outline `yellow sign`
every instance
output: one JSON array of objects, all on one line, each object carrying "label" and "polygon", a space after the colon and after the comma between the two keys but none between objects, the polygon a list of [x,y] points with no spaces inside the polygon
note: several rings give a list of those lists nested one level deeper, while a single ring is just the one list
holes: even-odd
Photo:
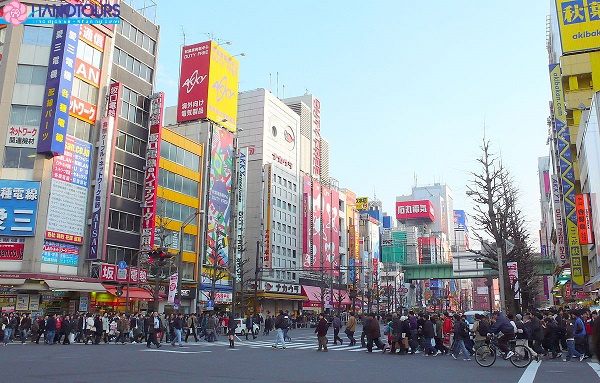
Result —
[{"label": "yellow sign", "polygon": [[595,50],[600,49],[600,1],[594,0],[556,0],[557,17],[559,26],[561,45],[564,54],[576,52]]},{"label": "yellow sign", "polygon": [[359,210],[368,210],[368,197],[357,197],[356,200],[356,209]]},{"label": "yellow sign", "polygon": [[207,118],[218,123],[232,132],[236,131],[237,110],[238,102],[238,88],[239,62],[217,44],[211,41],[211,50],[210,57],[208,93],[207,108]]}]

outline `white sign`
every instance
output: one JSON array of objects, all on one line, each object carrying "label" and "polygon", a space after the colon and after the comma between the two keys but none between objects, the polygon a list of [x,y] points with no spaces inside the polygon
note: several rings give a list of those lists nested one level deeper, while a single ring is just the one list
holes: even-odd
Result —
[{"label": "white sign", "polygon": [[174,273],[176,274],[171,275],[169,285],[168,302],[172,303],[175,301],[175,297],[177,292],[178,274],[179,273]]},{"label": "white sign", "polygon": [[19,311],[27,311],[29,308],[29,298],[30,298],[28,294],[18,294],[17,297],[16,310]]},{"label": "white sign", "polygon": [[81,296],[79,302],[79,310],[77,311],[84,313],[88,312],[89,308],[89,298],[86,296]]},{"label": "white sign", "polygon": [[247,168],[248,148],[239,149],[237,169],[238,180],[237,199],[237,225],[236,244],[235,249],[236,253],[235,262],[235,276],[237,282],[241,282],[241,276],[242,270],[240,270],[240,261],[241,263],[245,239],[245,224],[247,184]]},{"label": "white sign", "polygon": [[[68,234],[82,238],[84,234],[86,217],[87,199],[87,188],[76,185],[56,179],[51,179],[51,191],[48,209],[47,222],[46,230],[50,232]],[[55,240],[60,238],[50,238]]]},{"label": "white sign", "polygon": [[39,132],[39,127],[31,126],[20,126],[10,125],[6,137],[6,146],[13,147],[37,148]]},{"label": "white sign", "polygon": [[29,311],[39,311],[40,307],[39,306],[40,295],[36,295],[38,294],[34,295],[30,295],[29,298]]},{"label": "white sign", "polygon": [[488,287],[486,286],[481,286],[477,287],[477,294],[480,295],[487,295],[488,293]]}]

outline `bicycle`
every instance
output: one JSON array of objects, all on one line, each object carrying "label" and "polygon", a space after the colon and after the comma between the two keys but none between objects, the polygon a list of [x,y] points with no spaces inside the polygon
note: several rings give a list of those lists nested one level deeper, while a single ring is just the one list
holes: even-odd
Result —
[{"label": "bicycle", "polygon": [[[478,364],[483,367],[491,367],[495,362],[499,352],[501,356],[503,355],[499,348],[497,336],[493,335],[488,337],[486,343],[478,348],[475,353],[475,359]],[[525,346],[517,345],[514,339],[509,342],[509,348],[514,354],[508,359],[515,367],[522,368],[529,366],[533,359],[529,350]]]}]

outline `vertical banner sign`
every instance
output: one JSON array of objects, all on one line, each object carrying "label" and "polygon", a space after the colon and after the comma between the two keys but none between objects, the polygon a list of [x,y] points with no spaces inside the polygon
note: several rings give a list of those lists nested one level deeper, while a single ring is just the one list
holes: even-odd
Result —
[{"label": "vertical banner sign", "polygon": [[320,130],[321,132],[320,119],[320,101],[314,97],[312,108],[312,176],[316,178],[320,178],[321,172],[321,137]]},{"label": "vertical banner sign", "polygon": [[339,198],[339,192],[333,189],[331,192],[331,234],[332,252],[334,259],[332,260],[334,269],[334,275],[339,277],[340,269],[340,221]]},{"label": "vertical banner sign", "polygon": [[212,265],[216,261],[218,266],[224,267],[228,267],[229,263],[228,254],[229,240],[228,235],[231,216],[231,196],[233,160],[233,134],[222,128],[214,127],[212,134],[211,163],[209,177],[208,211],[207,216],[208,220],[206,248],[207,258],[207,263]]},{"label": "vertical banner sign", "polygon": [[559,167],[561,174],[562,191],[564,196],[564,208],[567,232],[567,242],[570,260],[572,287],[575,290],[581,290],[585,282],[583,270],[583,263],[577,223],[575,201],[575,189],[574,184],[575,180],[571,150],[570,149],[570,133],[567,124],[561,73],[559,64],[551,64],[549,68],[552,87],[554,120],[557,133],[557,138],[559,154]]},{"label": "vertical banner sign", "polygon": [[264,205],[265,213],[264,211],[265,222],[264,245],[263,268],[272,268],[271,240],[271,214],[272,206],[271,202],[272,194],[271,187],[272,189],[272,164],[268,163],[269,164],[265,164],[265,175],[266,195]]},{"label": "vertical banner sign", "polygon": [[169,284],[168,301],[170,303],[174,303],[177,291],[178,277],[178,273],[176,273],[170,276]]},{"label": "vertical banner sign", "polygon": [[333,270],[333,259],[332,244],[331,231],[332,225],[331,210],[331,192],[329,188],[322,186],[322,221],[321,238],[322,248],[321,261],[319,265],[327,274],[332,274]]},{"label": "vertical banner sign", "polygon": [[322,217],[322,203],[321,184],[315,180],[313,180],[312,187],[313,210],[312,225],[312,251],[313,265],[312,263],[313,270],[320,270],[323,266],[324,260],[322,257],[323,246],[322,239],[323,224]]},{"label": "vertical banner sign", "polygon": [[34,236],[38,205],[38,200],[40,189],[40,182],[0,179],[0,235],[5,236]]},{"label": "vertical banner sign", "polygon": [[554,214],[557,240],[556,247],[558,266],[563,267],[569,263],[566,248],[565,225],[563,214],[562,193],[559,181],[556,175],[551,175],[552,185],[552,193]]},{"label": "vertical banner sign", "polygon": [[305,175],[303,177],[303,204],[302,208],[303,214],[303,229],[302,233],[303,239],[303,268],[306,269],[311,270],[314,263],[312,252],[312,212],[312,193],[311,180],[309,176]]},{"label": "vertical banner sign", "polygon": [[247,185],[247,174],[246,169],[247,169],[248,147],[239,149],[237,169],[238,180],[237,197],[237,238],[235,271],[236,281],[241,283],[241,267],[240,269],[245,243],[245,227],[246,207]]},{"label": "vertical banner sign", "polygon": [[101,129],[98,144],[98,155],[96,173],[96,180],[93,200],[91,221],[90,240],[88,259],[103,259],[102,254],[97,252],[102,232],[106,230],[100,226],[102,211],[104,205],[104,218],[107,219],[109,206],[108,188],[112,171],[111,166],[114,153],[114,142],[116,130],[116,123],[119,115],[121,84],[117,82],[110,84],[108,95],[107,115],[101,119]]},{"label": "vertical banner sign", "polygon": [[140,245],[140,251],[149,251],[153,249],[154,245],[156,206],[157,198],[156,191],[158,184],[158,178],[163,114],[164,92],[159,92],[150,96],[149,132],[147,145],[146,160],[145,181],[142,208],[142,219]]},{"label": "vertical banner sign", "polygon": [[78,45],[79,25],[73,24],[61,24],[55,26],[53,30],[53,37],[50,48],[50,55],[46,85],[43,101],[38,148],[38,153],[48,153],[52,155],[62,155],[65,149],[71,92],[72,88],[77,45]]},{"label": "vertical banner sign", "polygon": [[589,194],[576,194],[576,211],[578,226],[579,238],[581,244],[593,244],[594,242],[592,224],[591,218],[592,214],[591,211],[590,198]]},{"label": "vertical banner sign", "polygon": [[514,296],[515,299],[520,299],[520,293],[518,292],[519,288],[518,281],[518,263],[516,262],[507,262],[507,269],[511,287],[515,295]]}]

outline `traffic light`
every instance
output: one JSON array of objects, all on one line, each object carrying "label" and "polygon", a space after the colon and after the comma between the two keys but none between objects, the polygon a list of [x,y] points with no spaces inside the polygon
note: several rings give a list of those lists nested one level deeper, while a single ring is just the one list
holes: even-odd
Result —
[{"label": "traffic light", "polygon": [[116,290],[115,294],[117,297],[121,297],[123,293],[123,286],[119,285]]},{"label": "traffic light", "polygon": [[153,263],[155,261],[165,261],[171,258],[172,257],[170,253],[163,248],[158,248],[148,253],[148,261],[149,263]]}]

